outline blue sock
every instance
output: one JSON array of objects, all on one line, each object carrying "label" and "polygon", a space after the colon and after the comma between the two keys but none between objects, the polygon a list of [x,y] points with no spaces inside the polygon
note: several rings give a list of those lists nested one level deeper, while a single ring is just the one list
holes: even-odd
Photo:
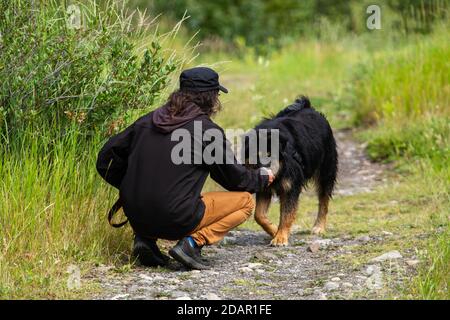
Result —
[{"label": "blue sock", "polygon": [[197,245],[194,239],[190,236],[187,237],[187,238],[190,244],[194,249],[195,247],[196,249]]}]

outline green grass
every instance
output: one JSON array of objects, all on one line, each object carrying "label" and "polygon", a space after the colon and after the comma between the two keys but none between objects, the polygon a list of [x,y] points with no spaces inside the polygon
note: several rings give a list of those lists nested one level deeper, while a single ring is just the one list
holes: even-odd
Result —
[{"label": "green grass", "polygon": [[450,65],[449,61],[450,51],[450,46],[446,38],[448,34],[448,25],[437,26],[436,31],[428,37],[414,37],[405,45],[399,48],[376,52],[356,76],[356,91],[359,103],[358,114],[362,121],[379,120],[385,119],[394,120],[406,117],[413,119],[418,119],[425,115],[444,115],[449,116],[450,92]]},{"label": "green grass", "polygon": [[[100,145],[99,137],[81,150],[79,143],[85,139],[74,132],[55,144],[51,150],[42,147],[39,140],[24,136],[22,146],[6,159],[3,154],[0,166],[0,175],[2,179],[0,186],[0,205],[2,232],[1,237],[0,266],[0,296],[5,297],[36,298],[65,298],[82,292],[71,292],[65,284],[68,278],[67,269],[69,265],[79,266],[83,274],[87,269],[100,262],[119,260],[122,252],[129,248],[129,230],[111,230],[106,221],[105,215],[115,196],[98,177],[95,171],[95,155]],[[87,290],[86,286],[82,286],[81,291]]]},{"label": "green grass", "polygon": [[419,297],[423,299],[450,299],[449,289],[450,285],[450,269],[449,265],[450,257],[450,248],[449,244],[450,234],[450,228],[448,224],[446,228],[430,242],[425,255],[426,262],[426,267],[421,268],[418,276],[414,280],[409,288],[407,288],[409,297]]}]

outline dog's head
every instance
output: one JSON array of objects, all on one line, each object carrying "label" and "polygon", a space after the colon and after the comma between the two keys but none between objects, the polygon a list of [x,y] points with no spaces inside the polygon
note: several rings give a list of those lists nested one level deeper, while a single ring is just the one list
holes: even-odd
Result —
[{"label": "dog's head", "polygon": [[280,143],[280,137],[278,129],[271,129],[267,127],[257,127],[244,134],[242,138],[241,155],[245,165],[250,168],[256,168],[265,167],[270,168],[275,175],[280,169],[281,163],[280,154],[280,147],[282,147],[282,143]]}]

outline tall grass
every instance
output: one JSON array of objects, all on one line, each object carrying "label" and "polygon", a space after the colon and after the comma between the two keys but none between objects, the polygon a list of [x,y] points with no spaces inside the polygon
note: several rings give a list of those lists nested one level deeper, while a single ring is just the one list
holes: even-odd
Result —
[{"label": "tall grass", "polygon": [[[42,137],[36,136],[33,130],[26,131],[19,139],[15,152],[1,153],[0,176],[2,180],[0,187],[0,222],[2,227],[1,234],[0,269],[0,296],[4,298],[59,298],[78,293],[69,291],[66,282],[69,275],[65,273],[69,265],[76,265],[83,273],[87,261],[91,267],[94,262],[105,262],[127,249],[129,240],[123,237],[126,231],[111,231],[105,220],[105,213],[115,194],[101,182],[95,170],[95,155],[100,145],[102,135],[97,135],[89,144],[85,144],[85,137],[74,127],[64,138],[58,140],[50,147],[45,147],[41,142]],[[80,292],[86,288],[81,287]]]},{"label": "tall grass", "polygon": [[361,71],[360,79],[356,84],[359,104],[358,113],[362,121],[378,120],[385,119],[389,120],[403,117],[414,118],[432,114],[449,114],[450,92],[450,79],[448,58],[450,54],[450,45],[446,40],[449,34],[448,25],[444,25],[439,28],[429,37],[412,38],[409,44],[399,49],[377,52]]},{"label": "tall grass", "polygon": [[[382,51],[375,54],[371,62],[365,65],[355,84],[356,103],[355,108],[357,116],[360,122],[372,124],[361,136],[368,142],[369,155],[378,160],[396,161],[422,180],[428,191],[427,197],[436,204],[433,209],[432,222],[436,230],[442,230],[431,237],[428,253],[418,275],[409,288],[409,296],[425,299],[448,299],[450,266],[449,257],[450,239],[448,213],[450,209],[450,112],[450,47],[448,42],[449,32],[448,23],[437,27],[431,36],[410,39],[409,44],[399,50]],[[427,188],[427,184],[433,184],[433,188]]]},{"label": "tall grass", "polygon": [[450,269],[449,265],[450,257],[450,248],[449,244],[450,234],[450,225],[446,225],[448,226],[442,230],[440,234],[435,237],[430,241],[425,258],[427,262],[427,267],[423,267],[419,270],[419,274],[414,279],[409,289],[409,293],[414,297],[418,297],[422,299],[442,299],[446,300],[450,299]]},{"label": "tall grass", "polygon": [[[102,182],[95,169],[96,155],[107,135],[113,133],[138,115],[147,112],[157,104],[169,83],[171,73],[180,67],[192,52],[184,47],[176,52],[169,47],[170,42],[176,35],[179,25],[165,35],[160,35],[156,24],[147,22],[144,15],[127,13],[124,7],[113,1],[102,2],[93,0],[71,2],[80,6],[82,15],[80,28],[70,28],[66,23],[68,13],[62,1],[50,1],[46,2],[13,0],[0,2],[0,74],[2,78],[0,87],[0,298],[63,298],[81,295],[89,289],[83,281],[80,287],[69,287],[67,271],[79,268],[82,275],[96,264],[111,263],[128,255],[122,255],[130,248],[130,229],[111,230],[104,217],[117,192]],[[127,109],[138,109],[134,113]]]},{"label": "tall grass", "polygon": [[355,107],[357,118],[361,122],[377,124],[363,135],[368,142],[369,154],[375,159],[384,160],[393,160],[401,157],[409,160],[413,159],[430,160],[429,164],[439,170],[444,176],[449,177],[448,170],[450,163],[450,64],[448,59],[450,55],[450,46],[446,40],[449,35],[448,25],[442,25],[429,37],[421,37],[413,39],[404,47],[400,49],[380,52],[373,55],[373,59],[360,70],[359,77],[354,86],[358,103]]}]

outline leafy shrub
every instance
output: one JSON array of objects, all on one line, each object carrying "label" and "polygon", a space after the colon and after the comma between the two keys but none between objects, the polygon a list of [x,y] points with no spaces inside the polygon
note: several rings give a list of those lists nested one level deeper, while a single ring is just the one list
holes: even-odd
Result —
[{"label": "leafy shrub", "polygon": [[368,142],[368,151],[372,158],[390,160],[399,158],[414,159],[412,158],[431,160],[431,165],[438,170],[446,170],[450,165],[450,112],[449,71],[448,57],[450,53],[450,48],[446,39],[448,35],[448,28],[444,26],[428,38],[418,37],[408,46],[399,50],[392,50],[376,54],[371,61],[359,69],[359,77],[354,86],[357,104],[356,109],[358,121],[377,125],[365,133],[365,138]]},{"label": "leafy shrub", "polygon": [[129,14],[118,5],[110,3],[102,6],[95,0],[73,2],[72,6],[66,7],[59,1],[28,1],[13,0],[0,2],[0,79],[0,129],[17,132],[20,128],[33,126],[37,128],[44,126],[51,128],[56,132],[67,127],[74,122],[78,123],[80,128],[88,130],[107,124],[120,112],[128,108],[143,108],[151,106],[161,91],[168,83],[168,77],[176,68],[177,62],[173,59],[165,59],[156,35],[150,40],[152,44],[140,52],[136,46],[139,40],[148,37],[148,27],[143,16]]},{"label": "leafy shrub", "polygon": [[437,169],[447,169],[450,165],[450,122],[448,117],[431,117],[416,121],[412,121],[403,123],[387,122],[383,122],[375,129],[370,130],[366,135],[368,142],[368,150],[369,154],[373,159],[380,160],[393,160],[399,157],[414,158],[425,158],[430,159]]}]

